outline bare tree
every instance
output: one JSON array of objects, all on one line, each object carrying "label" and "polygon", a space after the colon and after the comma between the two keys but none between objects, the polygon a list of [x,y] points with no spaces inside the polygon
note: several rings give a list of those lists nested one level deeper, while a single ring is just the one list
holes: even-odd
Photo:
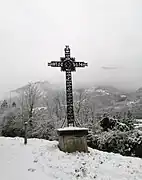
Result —
[{"label": "bare tree", "polygon": [[83,125],[89,125],[89,126],[94,123],[95,119],[96,104],[95,99],[93,96],[84,89],[82,88],[83,89],[78,89],[75,97],[75,103],[74,103],[76,119]]},{"label": "bare tree", "polygon": [[27,87],[27,88],[24,93],[25,93],[25,98],[26,104],[28,111],[29,117],[30,119],[33,115],[33,110],[34,106],[37,102],[41,96],[41,93],[38,87],[37,86],[37,85],[30,83],[29,83]]},{"label": "bare tree", "polygon": [[75,113],[75,115],[78,122],[79,120],[79,123],[83,124],[84,114],[84,108],[86,101],[87,97],[87,93],[86,93],[85,89],[81,89],[83,88],[79,89],[78,88],[77,93],[75,99],[74,107]]},{"label": "bare tree", "polygon": [[22,116],[25,112],[26,111],[28,117],[26,118],[31,119],[33,116],[33,111],[36,104],[41,97],[41,93],[37,85],[33,83],[29,83],[20,94],[19,99],[21,109],[22,113]]},{"label": "bare tree", "polygon": [[65,95],[64,91],[59,91],[57,92],[58,91],[46,94],[43,100],[44,100],[44,104],[47,108],[49,118],[53,120],[51,121],[54,121],[56,127],[61,127],[61,125],[66,117],[66,110]]},{"label": "bare tree", "polygon": [[64,115],[65,106],[64,97],[64,96],[62,92],[58,92],[54,98],[53,100],[55,107],[54,105],[54,110],[56,115],[59,120],[63,120],[62,119]]},{"label": "bare tree", "polygon": [[52,101],[52,97],[51,99],[50,95],[46,94],[45,96],[44,94],[43,100],[43,104],[47,109],[49,117],[52,119],[53,113],[53,107],[52,103],[53,105]]}]

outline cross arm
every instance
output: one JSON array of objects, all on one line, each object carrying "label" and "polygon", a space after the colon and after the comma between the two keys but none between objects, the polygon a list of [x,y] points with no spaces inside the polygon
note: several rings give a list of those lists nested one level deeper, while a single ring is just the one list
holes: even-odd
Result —
[{"label": "cross arm", "polygon": [[74,63],[74,67],[83,67],[88,66],[88,63],[82,62],[72,62]]},{"label": "cross arm", "polygon": [[48,63],[48,66],[55,67],[62,67],[63,66],[63,62],[59,61],[52,61]]}]

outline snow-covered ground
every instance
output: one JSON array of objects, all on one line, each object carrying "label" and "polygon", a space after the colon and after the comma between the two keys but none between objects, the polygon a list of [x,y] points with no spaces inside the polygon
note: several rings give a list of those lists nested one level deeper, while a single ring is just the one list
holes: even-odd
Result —
[{"label": "snow-covered ground", "polygon": [[79,130],[77,131],[82,130],[88,130],[88,128],[85,128],[73,127],[72,126],[70,127],[59,128],[58,131],[70,131]]},{"label": "snow-covered ground", "polygon": [[90,149],[90,153],[86,154],[82,153],[76,153],[70,154],[59,151],[57,146],[58,142],[50,142],[45,140],[41,140],[35,139],[28,140],[28,144],[25,146],[22,138],[8,138],[0,137],[0,179],[3,180],[90,180],[94,179],[99,180],[142,180],[142,159],[137,158],[125,157],[117,154],[101,152],[96,150]]},{"label": "snow-covered ground", "polygon": [[134,124],[136,129],[141,129],[142,127],[142,119],[136,119],[136,123]]}]

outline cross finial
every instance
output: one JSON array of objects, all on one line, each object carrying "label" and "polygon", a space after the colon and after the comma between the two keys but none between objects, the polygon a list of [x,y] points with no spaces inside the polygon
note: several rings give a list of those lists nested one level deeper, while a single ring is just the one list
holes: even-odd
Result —
[{"label": "cross finial", "polygon": [[64,50],[65,52],[65,58],[70,58],[70,49],[68,45],[66,45]]}]

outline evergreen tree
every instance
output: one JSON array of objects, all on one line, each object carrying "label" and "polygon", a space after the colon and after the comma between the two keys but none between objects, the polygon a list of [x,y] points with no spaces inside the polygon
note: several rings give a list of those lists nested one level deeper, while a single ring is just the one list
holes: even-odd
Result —
[{"label": "evergreen tree", "polygon": [[16,108],[16,103],[14,101],[12,104],[13,109],[15,106]]},{"label": "evergreen tree", "polygon": [[8,108],[8,104],[6,100],[5,99],[1,105],[1,109],[3,109]]}]

